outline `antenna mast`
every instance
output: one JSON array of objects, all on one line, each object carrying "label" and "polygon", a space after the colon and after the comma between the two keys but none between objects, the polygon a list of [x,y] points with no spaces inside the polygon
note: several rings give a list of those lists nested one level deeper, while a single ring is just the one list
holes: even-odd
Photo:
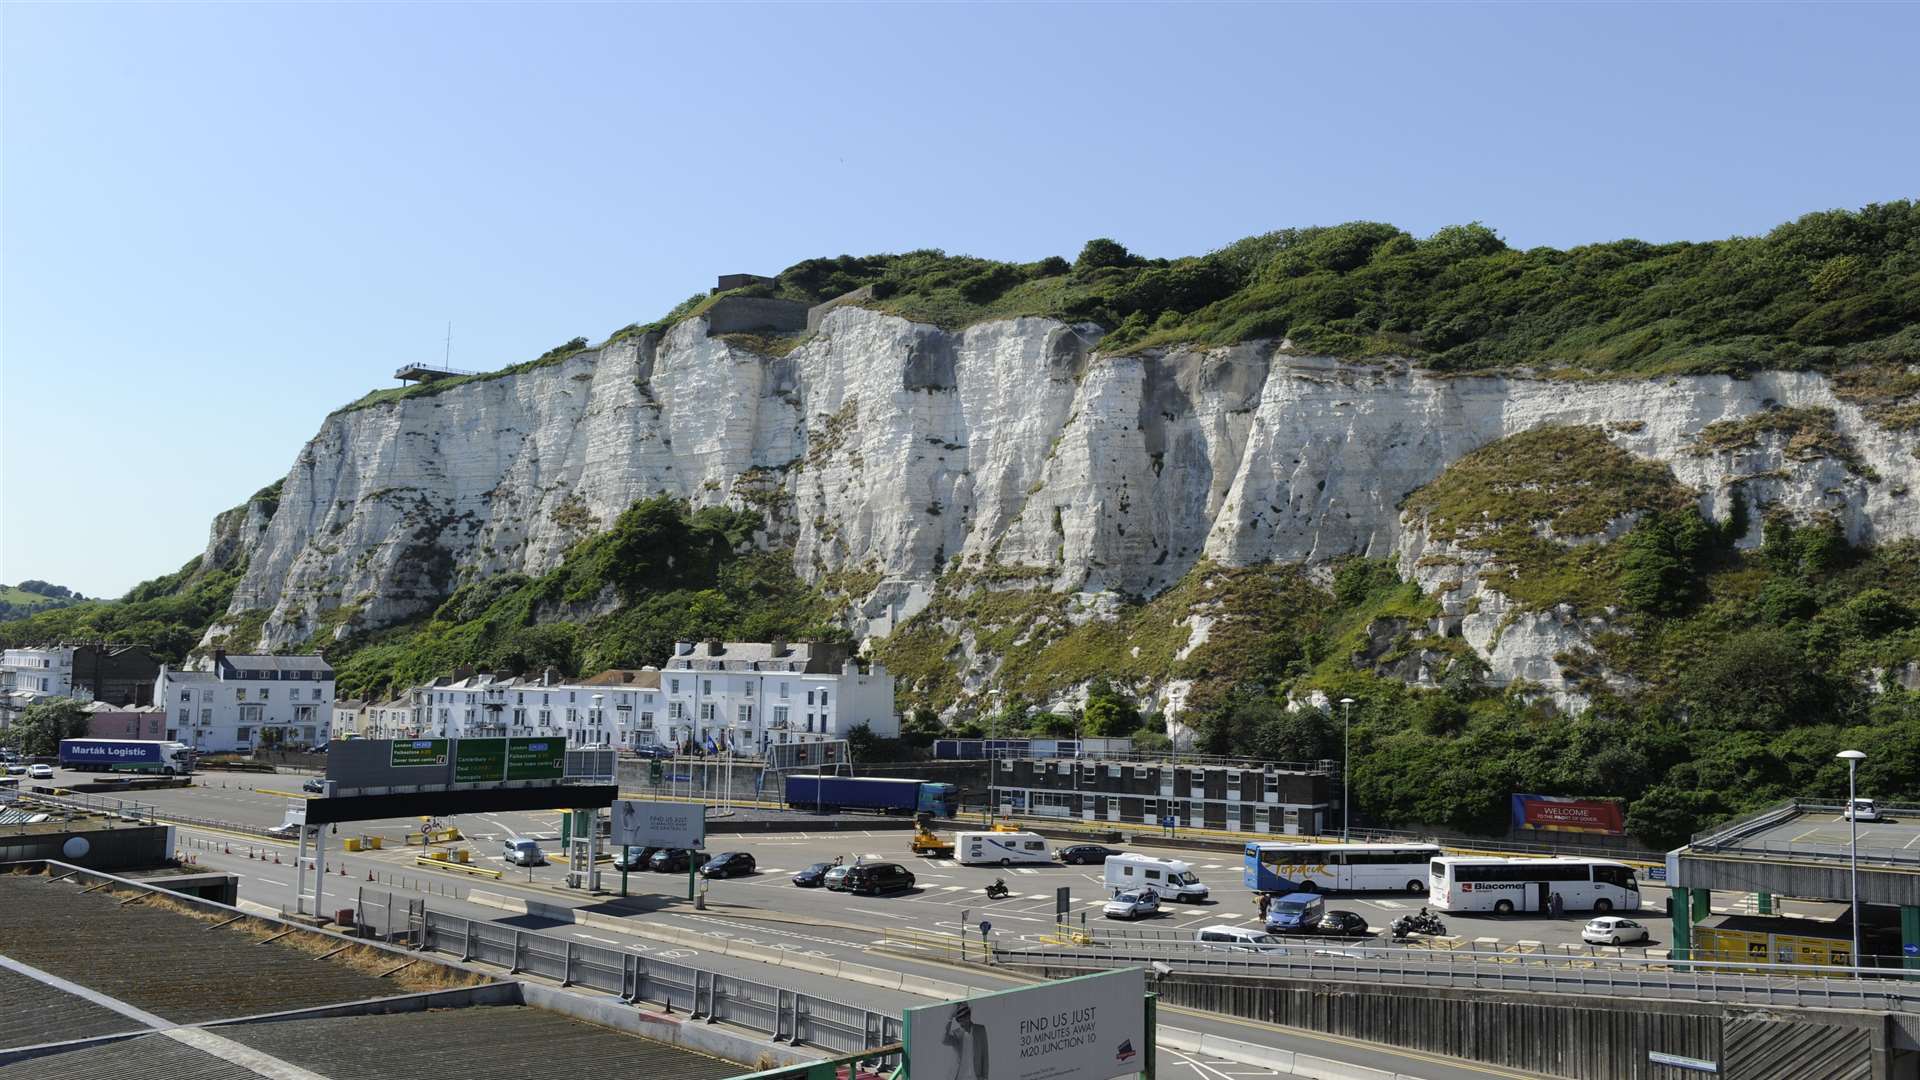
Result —
[{"label": "antenna mast", "polygon": [[443,359],[443,367],[450,369],[451,331],[451,322],[449,321],[447,325],[445,352]]}]

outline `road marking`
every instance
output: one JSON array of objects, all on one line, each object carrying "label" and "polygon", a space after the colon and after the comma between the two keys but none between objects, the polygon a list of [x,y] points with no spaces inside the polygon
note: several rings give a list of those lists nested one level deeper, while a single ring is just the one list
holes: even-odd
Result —
[{"label": "road marking", "polygon": [[848,907],[846,910],[858,913],[903,920],[911,920],[914,916],[901,914],[876,911],[869,909],[863,909]]},{"label": "road marking", "polygon": [[575,937],[617,946],[622,944],[616,940],[583,933],[576,932]]},{"label": "road marking", "polygon": [[964,886],[946,885],[948,886],[939,886],[942,890],[949,891],[964,891],[968,888]]},{"label": "road marking", "polygon": [[1028,868],[1016,868],[1015,872],[1026,875],[1031,875],[1038,874],[1039,870]]},{"label": "road marking", "polygon": [[1375,906],[1388,909],[1397,910],[1406,909],[1412,905],[1402,902],[1386,900],[1372,900],[1368,902]]}]

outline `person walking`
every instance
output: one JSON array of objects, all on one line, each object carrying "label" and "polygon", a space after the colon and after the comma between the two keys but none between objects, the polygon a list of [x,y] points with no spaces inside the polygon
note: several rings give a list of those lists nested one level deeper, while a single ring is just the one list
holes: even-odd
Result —
[{"label": "person walking", "polygon": [[1564,910],[1564,902],[1562,896],[1557,891],[1551,894],[1549,904],[1549,910],[1552,917],[1557,919],[1563,916]]}]

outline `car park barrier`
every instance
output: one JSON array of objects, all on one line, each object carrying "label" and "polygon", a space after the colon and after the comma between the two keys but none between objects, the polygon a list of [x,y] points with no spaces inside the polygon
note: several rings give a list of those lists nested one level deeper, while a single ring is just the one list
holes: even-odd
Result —
[{"label": "car park barrier", "polygon": [[497,880],[503,876],[503,871],[493,868],[479,866],[450,859],[445,852],[435,852],[424,856],[416,856],[415,863],[426,868],[445,871],[450,871]]},{"label": "car park barrier", "polygon": [[[599,990],[632,1004],[651,1004],[698,1019],[728,1023],[795,1045],[809,1045],[840,1053],[855,1053],[900,1042],[900,1017],[801,992],[631,952],[428,910],[422,904],[408,907],[407,939],[416,948],[557,981],[562,985]],[[375,913],[361,919],[381,926],[400,910],[391,896],[362,893],[362,905]]]}]

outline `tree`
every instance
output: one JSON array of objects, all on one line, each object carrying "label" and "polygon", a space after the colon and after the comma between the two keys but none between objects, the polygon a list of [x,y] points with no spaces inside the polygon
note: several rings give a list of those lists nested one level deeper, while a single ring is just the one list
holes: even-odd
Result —
[{"label": "tree", "polygon": [[848,729],[846,737],[849,745],[849,753],[855,761],[867,761],[874,760],[872,755],[882,740],[872,732],[869,724],[864,721]]},{"label": "tree", "polygon": [[1074,264],[1074,270],[1082,273],[1109,267],[1122,267],[1135,264],[1138,260],[1123,245],[1109,238],[1098,238],[1087,241]]},{"label": "tree", "polygon": [[43,700],[27,707],[13,727],[22,756],[33,757],[58,755],[60,740],[86,737],[90,715],[78,701],[62,698]]},{"label": "tree", "polygon": [[1106,678],[1098,678],[1090,685],[1085,713],[1084,734],[1096,737],[1120,737],[1129,735],[1141,727],[1142,719],[1138,709],[1132,700],[1120,694]]}]

